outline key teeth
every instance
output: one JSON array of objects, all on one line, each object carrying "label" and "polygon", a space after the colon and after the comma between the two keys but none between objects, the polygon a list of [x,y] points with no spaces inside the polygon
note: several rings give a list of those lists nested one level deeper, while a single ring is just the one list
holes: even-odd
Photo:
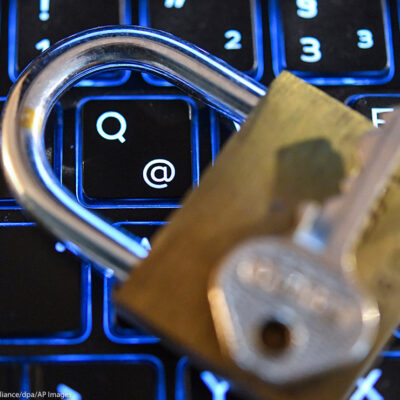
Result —
[{"label": "key teeth", "polygon": [[[295,235],[302,236],[304,232],[310,232],[313,225],[319,220],[323,221],[324,220],[328,223],[339,215],[343,202],[343,194],[349,192],[354,182],[357,178],[359,174],[359,170],[344,178],[340,183],[340,193],[330,198],[325,201],[323,207],[316,203],[305,203],[299,207],[298,218],[298,226]],[[359,149],[358,157],[363,165],[368,162],[371,153],[379,138],[379,133],[378,135],[375,130],[368,133],[361,139]]]},{"label": "key teeth", "polygon": [[[378,143],[384,134],[383,129],[378,130],[376,129],[365,134],[360,140],[358,150],[358,164],[362,164],[361,169],[355,170],[348,176],[341,181],[340,186],[341,193],[326,200],[322,206],[311,203],[302,206],[299,211],[299,222],[294,235],[294,241],[298,244],[310,250],[320,252],[325,249],[324,245],[329,241],[329,236],[333,227],[338,220],[345,217],[345,206],[348,200],[347,195],[367,164],[373,162],[371,158]],[[362,237],[365,237],[375,224],[380,215],[385,212],[385,204],[384,199],[391,186],[389,182],[385,190],[377,200],[376,204],[366,217],[362,229]],[[391,178],[392,181],[398,181],[399,177],[395,175]],[[357,242],[352,244],[356,246]],[[360,242],[361,236],[358,240]]]}]

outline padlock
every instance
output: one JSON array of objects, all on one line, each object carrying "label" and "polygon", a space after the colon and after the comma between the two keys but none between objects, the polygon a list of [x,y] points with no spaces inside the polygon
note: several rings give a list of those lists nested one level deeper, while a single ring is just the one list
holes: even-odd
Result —
[{"label": "padlock", "polygon": [[[265,98],[266,88],[201,50],[170,35],[138,27],[107,27],[77,35],[55,46],[32,63],[15,84],[8,98],[2,121],[2,154],[4,170],[17,199],[26,210],[77,254],[113,271],[122,284],[115,298],[121,314],[158,334],[168,342],[261,398],[280,399],[338,399],[345,396],[357,376],[367,367],[387,341],[400,316],[398,309],[400,278],[396,262],[399,249],[396,226],[392,221],[400,211],[396,181],[386,198],[388,213],[381,213],[371,225],[368,217],[378,199],[369,205],[352,244],[361,241],[356,268],[348,271],[353,264],[345,261],[343,271],[325,269],[307,257],[299,270],[296,265],[297,250],[292,254],[273,253],[279,248],[279,242],[252,242],[252,246],[243,248],[247,240],[273,234],[282,237],[293,233],[300,204],[311,200],[322,202],[339,193],[341,181],[359,166],[354,155],[360,136],[373,128],[365,118],[287,73],[279,77]],[[228,143],[213,168],[207,171],[198,190],[186,197],[183,208],[172,216],[171,223],[156,236],[150,256],[134,239],[84,208],[58,183],[49,166],[42,146],[44,125],[50,109],[65,90],[84,75],[114,67],[132,68],[154,72],[182,87],[240,123],[254,110],[240,133]],[[304,241],[313,228],[324,226],[312,211],[308,206],[294,237]],[[338,350],[313,347],[326,331],[327,326],[350,343],[336,343]],[[258,333],[252,327],[255,308],[263,315],[262,301],[268,301],[267,322]],[[304,363],[291,354],[305,348],[313,350],[313,359]],[[250,337],[237,335],[238,326],[252,331]],[[249,268],[246,253],[258,255]],[[367,221],[372,227],[367,236],[361,236]],[[399,124],[398,117],[386,131],[393,132]],[[300,305],[291,306],[286,299],[297,299]],[[223,276],[232,264],[234,275]],[[390,177],[398,161],[394,155]],[[241,308],[242,299],[244,306],[236,316],[231,312]],[[388,187],[386,178],[380,194]],[[271,281],[277,290],[271,294]],[[304,310],[312,306],[311,315]],[[251,346],[256,341],[256,352]]]}]

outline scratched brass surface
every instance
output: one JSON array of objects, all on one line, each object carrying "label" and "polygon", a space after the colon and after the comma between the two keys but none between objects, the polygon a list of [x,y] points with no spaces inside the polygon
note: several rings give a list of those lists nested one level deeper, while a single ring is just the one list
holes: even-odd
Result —
[{"label": "scratched brass surface", "polygon": [[[309,200],[321,201],[339,192],[340,180],[357,169],[356,147],[361,136],[373,127],[366,118],[286,72],[272,83],[268,94],[254,111],[240,133],[233,136],[220,155],[214,167],[203,175],[200,188],[186,197],[183,208],[173,214],[171,223],[156,235],[151,254],[116,293],[116,299],[122,313],[150,327],[181,351],[189,353],[206,366],[236,380],[239,387],[244,387],[260,398],[287,400],[334,400],[343,398],[350,389],[355,379],[369,364],[365,363],[305,383],[283,388],[268,385],[236,367],[227,355],[223,354],[217,341],[207,299],[210,277],[223,256],[238,243],[253,236],[271,234],[290,234],[295,225],[299,205]],[[389,338],[400,317],[400,187],[395,181],[359,248],[357,269],[361,282],[372,291],[378,300],[382,316],[380,331],[371,359]]]}]

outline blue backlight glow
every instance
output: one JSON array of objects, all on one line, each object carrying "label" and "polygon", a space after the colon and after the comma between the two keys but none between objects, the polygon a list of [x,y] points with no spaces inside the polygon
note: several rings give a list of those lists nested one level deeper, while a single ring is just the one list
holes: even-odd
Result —
[{"label": "blue backlight glow", "polygon": [[70,400],[82,400],[82,396],[76,391],[66,385],[62,383],[57,385],[57,393],[62,395],[66,398]]},{"label": "blue backlight glow", "polygon": [[[91,282],[91,269],[87,266],[82,266],[81,279],[81,308],[80,312],[81,316],[81,324],[78,331],[72,331],[58,332],[47,336],[33,337],[0,337],[0,345],[70,345],[82,343],[88,339],[92,330],[92,305]],[[16,227],[33,226],[36,224],[30,223],[0,223],[0,227],[6,228],[9,227]]]},{"label": "blue backlight glow", "polygon": [[[9,11],[8,49],[8,73],[11,80],[14,83],[17,79],[20,71],[17,70],[18,60],[18,31],[17,26],[18,4],[18,0],[10,0]],[[78,82],[76,86],[89,87],[118,86],[123,84],[129,79],[131,72],[127,70],[121,71],[114,71],[110,73],[103,74],[101,73],[89,78]],[[122,12],[119,14],[122,15],[121,24],[128,25],[132,24],[131,0],[121,0],[120,5]],[[52,44],[49,39],[44,38],[38,41],[36,49],[39,51],[44,51]],[[39,13],[39,20],[46,21],[51,17],[47,10],[47,4],[44,4],[43,12]],[[47,17],[47,19],[41,19]]]},{"label": "blue backlight glow", "polygon": [[192,170],[193,187],[197,187],[200,179],[200,165],[199,142],[198,111],[197,105],[190,97],[179,95],[133,95],[131,96],[94,96],[85,98],[78,104],[76,112],[76,189],[77,197],[80,203],[87,207],[94,208],[103,208],[107,207],[124,208],[176,208],[180,207],[178,198],[176,201],[168,199],[115,199],[110,200],[94,199],[90,198],[84,194],[83,188],[82,167],[82,134],[81,111],[84,104],[92,100],[182,100],[190,104],[191,125]]},{"label": "blue backlight glow", "polygon": [[[262,17],[261,0],[253,0],[252,5],[253,39],[254,51],[254,60],[255,58],[254,68],[245,72],[256,80],[260,80],[264,73],[264,59],[263,36]],[[139,22],[140,26],[148,27],[152,27],[151,22],[148,0],[139,0]],[[142,73],[143,79],[149,84],[157,86],[172,86],[172,84],[161,78],[148,73]],[[167,0],[171,1],[175,2],[175,0]],[[176,8],[182,8],[180,7],[175,7]]]},{"label": "blue backlight glow", "polygon": [[[317,85],[370,85],[383,84],[392,80],[395,71],[394,60],[390,11],[386,0],[382,1],[385,28],[386,44],[386,49],[388,61],[386,69],[377,71],[359,71],[340,74],[336,76],[318,73],[293,70],[290,71],[310,83]],[[285,50],[285,40],[281,14],[279,4],[279,0],[269,0],[270,29],[273,69],[275,76],[279,75],[281,71],[287,69]]]}]

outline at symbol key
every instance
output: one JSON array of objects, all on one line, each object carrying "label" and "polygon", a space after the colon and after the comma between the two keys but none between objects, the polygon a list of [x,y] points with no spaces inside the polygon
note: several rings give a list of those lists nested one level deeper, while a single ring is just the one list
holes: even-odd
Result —
[{"label": "at symbol key", "polygon": [[137,96],[129,97],[90,99],[79,108],[77,118],[82,120],[82,127],[77,136],[77,194],[82,203],[91,206],[131,205],[150,206],[159,204],[176,205],[183,194],[198,182],[198,157],[197,110],[195,104],[185,97]]}]

